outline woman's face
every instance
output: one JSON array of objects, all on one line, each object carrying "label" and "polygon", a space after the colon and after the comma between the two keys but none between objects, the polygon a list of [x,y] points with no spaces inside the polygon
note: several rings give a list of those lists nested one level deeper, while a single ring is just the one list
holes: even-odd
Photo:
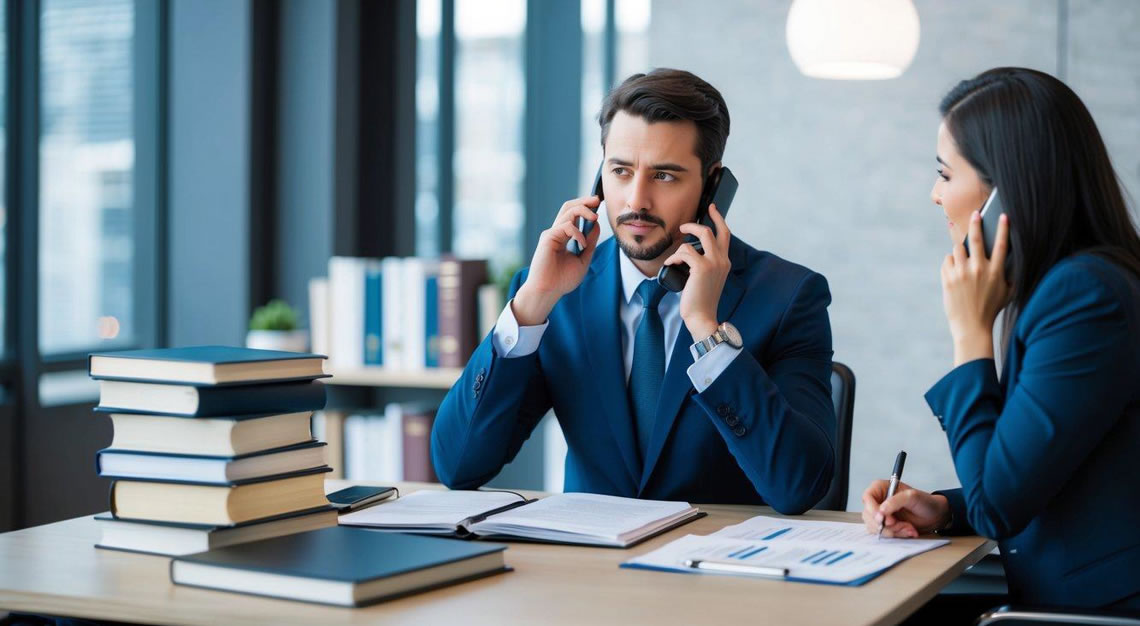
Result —
[{"label": "woman's face", "polygon": [[931,200],[942,209],[948,222],[948,232],[953,244],[961,243],[966,238],[971,214],[975,211],[981,210],[991,191],[990,186],[984,182],[975,169],[962,157],[952,136],[943,122],[938,128],[937,147],[938,174],[931,192]]}]

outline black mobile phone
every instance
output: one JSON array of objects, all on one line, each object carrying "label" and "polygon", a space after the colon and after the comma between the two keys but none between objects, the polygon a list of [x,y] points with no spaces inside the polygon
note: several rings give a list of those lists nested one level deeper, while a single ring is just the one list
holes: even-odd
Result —
[{"label": "black mobile phone", "polygon": [[[1004,206],[998,193],[998,189],[995,186],[981,210],[982,230],[986,259],[991,257],[995,243],[1000,218],[1005,212]],[[969,237],[968,233],[963,243],[969,255]]]},{"label": "black mobile phone", "polygon": [[357,509],[389,498],[397,494],[396,488],[388,486],[353,486],[333,492],[326,496],[330,504],[341,513]]},{"label": "black mobile phone", "polygon": [[[592,191],[592,195],[597,196],[599,201],[604,200],[602,177],[604,162],[600,164],[595,177]],[[577,220],[577,227],[583,234],[588,236],[595,223],[580,217]],[[572,239],[567,242],[566,250],[579,257],[583,251],[577,240]],[[597,208],[592,210],[597,214]]]},{"label": "black mobile phone", "polygon": [[[709,204],[715,204],[722,217],[726,218],[739,185],[738,181],[727,167],[720,167],[709,176],[701,195],[697,222],[711,228],[715,235],[716,227],[708,213]],[[680,263],[675,265],[663,266],[659,272],[658,279],[661,285],[666,289],[673,292],[680,292],[687,282],[690,270],[687,264]],[[703,254],[703,247],[698,238],[692,235],[686,235],[685,242],[691,244],[699,253]]]}]

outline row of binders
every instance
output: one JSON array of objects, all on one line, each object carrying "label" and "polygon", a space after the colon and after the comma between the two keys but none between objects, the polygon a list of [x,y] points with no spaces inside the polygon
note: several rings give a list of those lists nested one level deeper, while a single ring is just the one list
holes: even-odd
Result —
[{"label": "row of binders", "polygon": [[96,453],[98,475],[112,479],[108,512],[95,517],[103,533],[98,547],[168,555],[176,555],[336,525],[336,513],[325,497],[323,483],[328,468],[325,443],[313,439],[310,416],[326,404],[322,356],[209,345],[191,348],[94,354],[89,357],[89,375],[100,383],[100,402],[94,411],[109,416],[114,432],[111,446]]},{"label": "row of binders", "polygon": [[309,285],[311,341],[313,351],[329,355],[330,363],[334,370],[350,370],[365,367],[382,367],[404,371],[416,371],[428,368],[462,368],[484,334],[488,314],[492,325],[505,304],[498,286],[488,284],[486,260],[406,258],[391,257],[382,259],[347,257],[331,257],[328,266],[328,278],[314,278]]}]

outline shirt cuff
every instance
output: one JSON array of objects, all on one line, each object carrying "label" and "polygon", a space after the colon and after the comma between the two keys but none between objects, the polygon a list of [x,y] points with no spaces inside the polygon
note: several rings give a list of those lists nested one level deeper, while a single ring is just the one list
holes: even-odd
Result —
[{"label": "shirt cuff", "polygon": [[742,352],[742,348],[735,348],[725,343],[720,343],[711,350],[700,357],[687,369],[687,373],[694,387],[698,393],[702,393],[715,382],[718,377],[724,372],[736,357]]},{"label": "shirt cuff", "polygon": [[511,305],[512,299],[507,304],[498,319],[493,332],[493,345],[498,356],[505,358],[517,358],[527,356],[537,351],[542,337],[549,324],[549,320],[540,325],[530,326],[520,326],[512,311]]}]

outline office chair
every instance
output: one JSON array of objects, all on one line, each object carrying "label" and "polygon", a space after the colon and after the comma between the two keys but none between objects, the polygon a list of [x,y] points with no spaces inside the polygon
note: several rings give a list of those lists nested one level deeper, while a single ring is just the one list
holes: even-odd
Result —
[{"label": "office chair", "polygon": [[1120,612],[1106,610],[1041,607],[1023,607],[1004,605],[983,613],[974,624],[978,626],[1025,623],[1036,624],[1077,624],[1095,626],[1140,626],[1140,617]]},{"label": "office chair", "polygon": [[836,448],[835,471],[829,490],[815,508],[823,510],[846,511],[848,491],[851,439],[855,393],[855,375],[849,367],[839,362],[833,362],[831,382],[833,403],[835,410],[837,429],[835,441]]}]

